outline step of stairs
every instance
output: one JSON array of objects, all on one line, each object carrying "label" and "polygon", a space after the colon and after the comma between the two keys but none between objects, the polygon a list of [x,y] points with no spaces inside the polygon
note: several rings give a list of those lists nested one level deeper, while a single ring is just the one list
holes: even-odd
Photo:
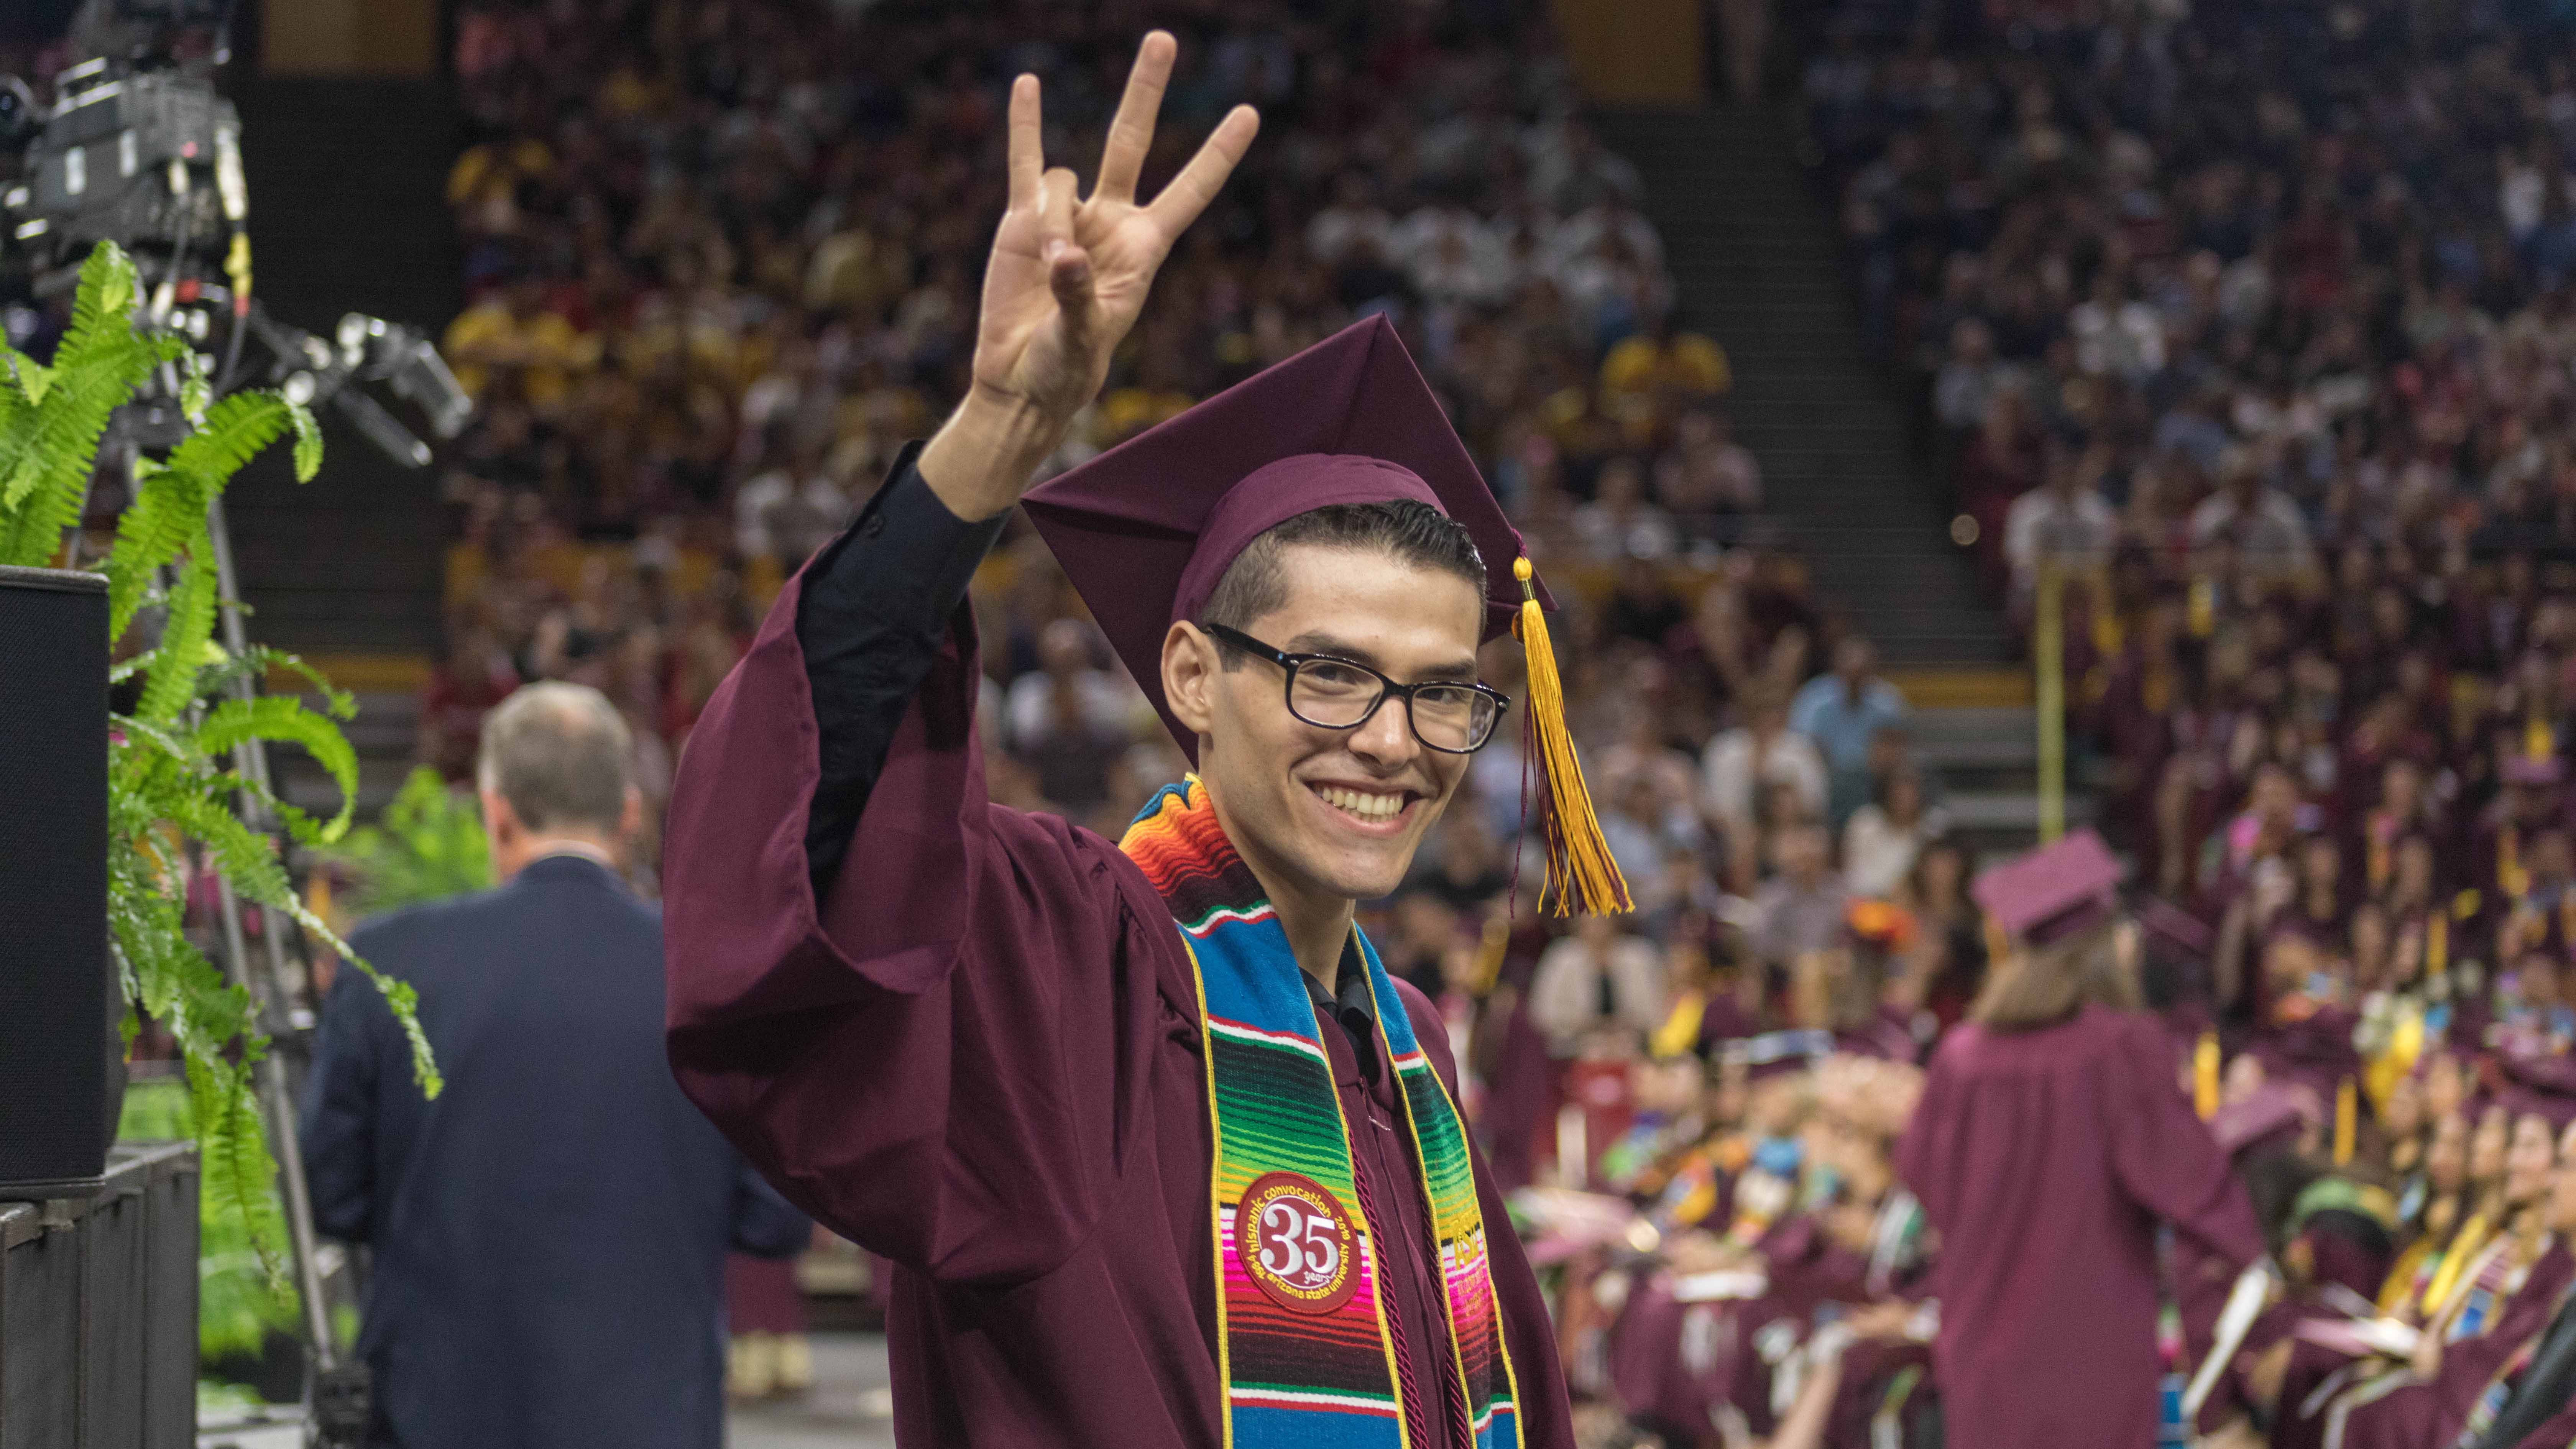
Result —
[{"label": "step of stairs", "polygon": [[1607,111],[1595,118],[1603,138],[1637,165],[1646,183],[1645,209],[1664,237],[1685,324],[1707,331],[1728,351],[1736,382],[1727,404],[1738,437],[1764,465],[1767,510],[1782,519],[1829,607],[1846,613],[1875,640],[1890,666],[1995,665],[2012,659],[2011,635],[1977,592],[1971,561],[1947,539],[1947,519],[1916,459],[1910,414],[1864,347],[1837,228],[1797,159],[1792,128],[1773,111],[1715,109]]},{"label": "step of stairs", "polygon": [[[444,178],[461,145],[461,125],[445,82],[392,79],[252,78],[227,86],[241,113],[257,296],[275,318],[327,337],[352,310],[441,334],[460,306],[461,263],[444,198]],[[283,447],[255,459],[227,493],[226,506],[254,638],[299,652],[426,653],[436,649],[443,519],[432,471],[396,465],[325,408],[323,469],[311,484],[294,484]],[[379,397],[410,423],[407,406]]]}]

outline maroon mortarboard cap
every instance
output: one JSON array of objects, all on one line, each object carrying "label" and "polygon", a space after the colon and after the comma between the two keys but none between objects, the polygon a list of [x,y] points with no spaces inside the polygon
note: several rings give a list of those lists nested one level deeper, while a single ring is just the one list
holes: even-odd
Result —
[{"label": "maroon mortarboard cap", "polygon": [[2309,1097],[2289,1087],[2266,1084],[2237,1101],[2221,1107],[2211,1119],[2210,1130],[2223,1150],[2231,1157],[2259,1144],[2294,1134],[2319,1120],[2309,1111]]},{"label": "maroon mortarboard cap", "polygon": [[1416,500],[1436,507],[1468,530],[1487,567],[1487,608],[1482,638],[1504,630],[1523,599],[1511,568],[1522,543],[1389,322],[1380,316],[1361,321],[1029,491],[1021,501],[1111,644],[1194,764],[1196,739],[1170,712],[1160,684],[1163,639],[1174,621],[1195,618],[1232,561],[1261,533],[1297,515],[1328,505]]},{"label": "maroon mortarboard cap", "polygon": [[2576,1099],[2554,1091],[2542,1090],[2516,1084],[2507,1088],[2500,1099],[2514,1118],[2535,1114],[2547,1121],[2553,1134],[2563,1132],[2571,1122],[2576,1122]]},{"label": "maroon mortarboard cap", "polygon": [[1972,896],[2006,935],[2036,946],[2063,939],[2107,919],[2114,909],[2122,868],[2097,834],[2087,828],[2070,834],[2055,843],[1980,873],[1972,886]]},{"label": "maroon mortarboard cap", "polygon": [[2131,908],[2149,948],[2159,955],[2190,963],[2201,963],[2207,960],[2213,944],[2213,932],[2204,921],[2158,896],[2144,895],[2132,899]]},{"label": "maroon mortarboard cap", "polygon": [[2499,1054],[2498,1063],[2505,1082],[2504,1099],[2516,1116],[2529,1111],[2546,1117],[2556,1130],[2564,1130],[2571,1121],[2576,1121],[2576,1060],[2551,1051],[2531,1049],[2507,1050]]},{"label": "maroon mortarboard cap", "polygon": [[2501,769],[2502,781],[2508,785],[2545,787],[2559,783],[2563,775],[2563,763],[2555,756],[2534,757],[2517,753],[2506,760]]}]

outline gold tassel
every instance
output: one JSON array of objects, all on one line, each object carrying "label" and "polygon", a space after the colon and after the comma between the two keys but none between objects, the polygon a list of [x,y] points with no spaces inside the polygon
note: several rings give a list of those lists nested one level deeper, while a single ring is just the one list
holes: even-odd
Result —
[{"label": "gold tassel", "polygon": [[1705,991],[1685,991],[1675,1000],[1666,1017],[1649,1037],[1649,1054],[1653,1059],[1662,1060],[1679,1056],[1692,1050],[1697,1045],[1705,1018],[1707,1000]]},{"label": "gold tassel", "polygon": [[2355,1081],[2349,1075],[2341,1080],[2337,1090],[2332,1148],[2333,1164],[2339,1168],[2349,1165],[2354,1154],[2357,1125],[2357,1094]]},{"label": "gold tassel", "polygon": [[1602,835],[1565,720],[1562,689],[1548,632],[1532,581],[1533,569],[1526,556],[1514,560],[1513,572],[1525,595],[1516,629],[1527,658],[1529,754],[1541,773],[1539,814],[1553,914],[1619,915],[1634,909],[1628,887]]},{"label": "gold tassel", "polygon": [[1512,924],[1506,913],[1487,917],[1481,930],[1479,943],[1476,949],[1475,992],[1479,997],[1488,994],[1493,990],[1508,952]]},{"label": "gold tassel", "polygon": [[2220,1105],[2221,1050],[2218,1035],[2214,1030],[2204,1030],[2195,1046],[2193,1062],[2194,1101],[2196,1114],[2205,1122],[2215,1117]]}]

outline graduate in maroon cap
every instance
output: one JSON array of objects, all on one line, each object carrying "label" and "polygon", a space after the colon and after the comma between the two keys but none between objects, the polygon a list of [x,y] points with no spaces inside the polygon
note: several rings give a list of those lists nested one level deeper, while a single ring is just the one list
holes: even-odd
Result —
[{"label": "graduate in maroon cap", "polygon": [[2159,1419],[2157,1222],[2169,1222],[2221,1284],[2260,1260],[2264,1246],[2249,1200],[2218,1145],[2178,1089],[2175,1054],[2166,1031],[2136,1008],[2136,983],[2115,942],[2118,865],[2089,830],[1980,876],[1974,893],[2007,945],[1966,1020],[1934,1054],[1922,1096],[1898,1152],[1898,1169],[1940,1236],[1932,1287],[1941,1305],[1933,1360],[1951,1442],[1986,1449],[2052,1449],[2068,1445],[2144,1449],[2155,1442]]},{"label": "graduate in maroon cap", "polygon": [[895,1265],[888,1319],[898,1440],[917,1445],[1569,1447],[1571,1423],[1544,1302],[1456,1108],[1456,1074],[1437,1010],[1388,975],[1354,922],[1353,901],[1389,893],[1512,702],[1477,679],[1478,646],[1509,623],[1530,647],[1529,742],[1556,906],[1625,908],[1558,716],[1536,580],[1476,469],[1386,323],[1358,325],[1027,494],[1027,510],[1197,771],[1157,795],[1120,842],[987,801],[973,711],[979,673],[964,585],[1031,477],[1099,387],[1163,257],[1251,142],[1255,120],[1238,108],[1151,204],[1134,197],[1175,46],[1160,32],[1145,40],[1088,198],[1070,171],[1041,169],[1038,84],[1020,77],[1009,110],[1010,200],[986,274],[971,393],[926,447],[906,453],[858,521],[794,579],[699,723],[676,779],[665,859],[671,1057],[683,1086],[792,1199]]}]

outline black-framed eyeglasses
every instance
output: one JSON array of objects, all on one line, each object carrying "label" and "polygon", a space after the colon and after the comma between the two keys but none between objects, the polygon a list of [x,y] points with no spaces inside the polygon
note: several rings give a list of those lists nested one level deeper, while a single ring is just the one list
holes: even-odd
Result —
[{"label": "black-framed eyeglasses", "polygon": [[1204,628],[1223,645],[1277,664],[1285,671],[1285,700],[1291,716],[1320,729],[1348,730],[1364,725],[1390,696],[1403,696],[1412,733],[1429,749],[1454,754],[1472,753],[1488,742],[1509,701],[1507,696],[1482,684],[1438,680],[1402,685],[1376,669],[1331,655],[1287,653],[1228,626],[1210,623]]}]

